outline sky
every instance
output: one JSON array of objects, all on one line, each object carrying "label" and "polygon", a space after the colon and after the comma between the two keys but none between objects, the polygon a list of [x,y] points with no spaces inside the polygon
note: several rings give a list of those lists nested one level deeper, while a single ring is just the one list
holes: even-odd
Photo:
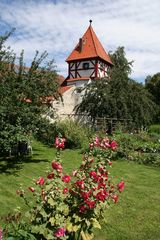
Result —
[{"label": "sky", "polygon": [[13,27],[17,29],[8,40],[7,44],[18,54],[24,49],[24,53],[26,65],[29,65],[35,54],[36,49],[42,52],[46,49],[49,54],[49,59],[54,58],[60,75],[67,77],[68,66],[65,61],[68,56],[87,29],[89,25],[89,20],[92,19],[92,26],[96,34],[107,52],[111,51],[114,52],[120,45],[125,47],[126,56],[129,61],[134,60],[133,64],[131,77],[138,82],[144,82],[146,76],[160,72],[160,0],[71,0],[0,0],[0,35],[3,35],[6,31],[10,31]]}]

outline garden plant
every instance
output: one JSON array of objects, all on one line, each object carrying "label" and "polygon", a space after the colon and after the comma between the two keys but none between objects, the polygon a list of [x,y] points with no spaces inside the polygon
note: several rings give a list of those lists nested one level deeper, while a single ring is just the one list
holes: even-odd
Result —
[{"label": "garden plant", "polygon": [[64,173],[61,158],[61,152],[65,145],[65,139],[57,136],[55,144],[57,151],[56,156],[51,165],[52,169],[48,172],[46,177],[40,177],[35,181],[33,186],[29,186],[28,190],[32,193],[35,200],[33,204],[26,197],[25,191],[21,188],[16,192],[25,200],[25,203],[29,206],[29,210],[25,215],[26,219],[22,220],[20,212],[16,214],[13,222],[4,229],[4,234],[15,239],[62,239],[87,240],[94,239],[93,230],[96,228],[101,228],[101,224],[103,219],[105,210],[109,207],[111,203],[117,203],[119,199],[119,195],[124,189],[124,181],[122,180],[116,185],[110,176],[109,169],[112,165],[110,158],[112,154],[117,148],[117,142],[113,140],[112,142],[108,137],[102,138],[96,137],[93,142],[89,145],[89,149],[87,153],[83,155],[83,160],[79,168],[74,170],[71,175]]}]

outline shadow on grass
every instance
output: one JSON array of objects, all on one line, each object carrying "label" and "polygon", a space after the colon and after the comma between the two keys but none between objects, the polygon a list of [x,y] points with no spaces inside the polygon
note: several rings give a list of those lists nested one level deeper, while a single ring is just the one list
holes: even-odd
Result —
[{"label": "shadow on grass", "polygon": [[[23,165],[26,163],[36,163],[45,162],[49,162],[49,160],[47,159],[33,159],[32,157],[26,156],[21,156],[17,157],[0,157],[0,174],[6,174],[10,175],[10,174],[14,175],[18,175],[15,173],[18,173],[22,168],[23,170]],[[37,155],[39,154],[36,154],[33,156]]]}]

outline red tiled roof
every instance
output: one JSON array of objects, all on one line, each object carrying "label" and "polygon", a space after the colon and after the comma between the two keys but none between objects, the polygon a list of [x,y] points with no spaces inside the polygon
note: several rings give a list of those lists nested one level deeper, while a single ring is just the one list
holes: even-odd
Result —
[{"label": "red tiled roof", "polygon": [[76,46],[75,49],[74,49],[66,60],[68,62],[76,60],[92,58],[98,57],[111,64],[112,66],[113,64],[109,56],[104,49],[102,45],[96,35],[91,25],[90,25],[85,33],[82,38],[82,45],[83,43],[82,50],[80,50],[79,42]]},{"label": "red tiled roof", "polygon": [[71,86],[62,86],[64,87],[60,87],[59,92],[61,94],[62,94],[71,88]]}]

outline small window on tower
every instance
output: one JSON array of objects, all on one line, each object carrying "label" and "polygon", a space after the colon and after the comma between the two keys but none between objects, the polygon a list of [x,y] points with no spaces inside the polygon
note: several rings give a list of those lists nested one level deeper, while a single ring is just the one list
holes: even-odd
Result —
[{"label": "small window on tower", "polygon": [[84,70],[89,69],[89,63],[87,62],[85,63],[83,63],[83,69],[86,69]]}]

